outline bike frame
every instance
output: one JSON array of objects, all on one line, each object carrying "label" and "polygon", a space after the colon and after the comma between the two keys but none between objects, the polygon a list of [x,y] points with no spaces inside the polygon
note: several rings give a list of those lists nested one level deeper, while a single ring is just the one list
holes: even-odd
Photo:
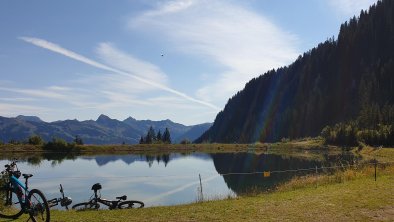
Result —
[{"label": "bike frame", "polygon": [[121,201],[122,200],[112,200],[102,199],[101,197],[101,193],[99,196],[96,191],[95,193],[94,191],[94,196],[95,197],[91,198],[90,202],[96,203],[100,203],[105,205],[111,209],[115,209]]},{"label": "bike frame", "polygon": [[[10,180],[11,185],[11,189],[13,189],[17,195],[19,201],[20,201],[22,208],[23,212],[24,211],[28,208],[25,206],[29,206],[26,204],[29,204],[29,201],[27,197],[29,193],[29,191],[26,185],[24,184],[17,178],[13,175],[11,175]],[[18,188],[20,188],[23,190],[24,194],[19,194],[17,191],[18,191]],[[12,201],[12,197],[11,195],[10,201]],[[23,196],[24,195],[24,198]]]}]

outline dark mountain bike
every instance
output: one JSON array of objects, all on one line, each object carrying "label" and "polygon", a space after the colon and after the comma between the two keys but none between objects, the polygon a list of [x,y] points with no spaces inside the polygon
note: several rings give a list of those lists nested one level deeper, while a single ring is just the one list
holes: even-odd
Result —
[{"label": "dark mountain bike", "polygon": [[12,219],[16,219],[24,213],[29,214],[30,218],[33,222],[41,221],[46,222],[50,222],[50,212],[48,204],[46,199],[44,195],[40,190],[36,189],[28,190],[28,178],[32,177],[32,174],[22,174],[25,179],[25,183],[24,184],[17,179],[21,176],[21,172],[17,169],[16,159],[11,164],[5,165],[5,170],[1,172],[0,191],[0,217],[5,218]]},{"label": "dark mountain bike", "polygon": [[59,189],[60,189],[61,197],[59,198],[54,198],[50,200],[47,201],[50,208],[51,208],[58,205],[60,203],[61,206],[66,208],[67,210],[69,209],[68,206],[72,203],[72,199],[71,198],[64,195],[64,191],[62,185],[61,183]]},{"label": "dark mountain bike", "polygon": [[72,206],[72,209],[79,210],[86,210],[99,209],[100,207],[100,203],[106,205],[110,210],[115,209],[123,209],[140,208],[144,207],[144,203],[140,201],[132,200],[126,200],[128,196],[124,195],[119,197],[116,197],[117,200],[112,200],[102,199],[101,196],[101,191],[98,195],[98,191],[102,189],[101,183],[97,183],[92,186],[91,190],[95,191],[94,192],[89,201],[76,204]]}]

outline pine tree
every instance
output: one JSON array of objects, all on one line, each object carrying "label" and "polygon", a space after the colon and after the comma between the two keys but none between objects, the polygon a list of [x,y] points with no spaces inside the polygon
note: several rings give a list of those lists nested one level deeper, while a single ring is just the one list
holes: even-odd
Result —
[{"label": "pine tree", "polygon": [[158,142],[162,142],[162,135],[160,129],[157,134],[156,139]]},{"label": "pine tree", "polygon": [[170,133],[168,128],[166,128],[164,133],[163,134],[163,139],[162,139],[164,143],[165,143],[171,144],[171,138]]},{"label": "pine tree", "polygon": [[144,139],[142,135],[139,142],[139,144],[144,144]]},{"label": "pine tree", "polygon": [[76,135],[74,140],[75,144],[79,145],[83,145],[84,143],[81,137],[77,135]]},{"label": "pine tree", "polygon": [[152,126],[150,126],[150,127],[145,138],[145,143],[147,144],[151,144],[155,142],[156,142],[156,135],[154,130]]}]

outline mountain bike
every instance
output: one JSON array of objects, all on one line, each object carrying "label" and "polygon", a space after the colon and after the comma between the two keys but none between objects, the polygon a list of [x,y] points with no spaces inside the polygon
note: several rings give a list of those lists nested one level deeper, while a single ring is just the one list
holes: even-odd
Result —
[{"label": "mountain bike", "polygon": [[29,214],[30,218],[33,222],[41,221],[46,222],[50,222],[50,212],[48,204],[46,199],[44,195],[40,190],[36,189],[28,190],[28,179],[34,175],[30,174],[22,174],[25,179],[25,183],[24,184],[17,179],[21,176],[21,173],[18,169],[16,159],[9,164],[5,165],[5,170],[1,172],[0,193],[0,217],[11,219],[15,219],[19,217],[24,213]]},{"label": "mountain bike", "polygon": [[50,208],[51,208],[58,205],[60,203],[61,206],[66,208],[68,211],[68,206],[72,203],[72,199],[71,198],[64,195],[64,191],[62,185],[61,183],[59,189],[62,196],[59,198],[54,198],[50,200],[47,201]]},{"label": "mountain bike", "polygon": [[[92,186],[91,191],[92,189],[95,193],[91,196],[89,201],[76,204],[72,206],[72,209],[79,210],[88,210],[99,209],[100,207],[100,203],[106,205],[110,210],[115,209],[123,209],[140,208],[144,207],[144,203],[140,201],[132,200],[126,200],[128,196],[124,195],[119,197],[116,197],[117,200],[112,200],[102,199],[101,196],[101,191],[102,187],[100,183],[97,183]],[[99,195],[98,191],[100,191]]]}]

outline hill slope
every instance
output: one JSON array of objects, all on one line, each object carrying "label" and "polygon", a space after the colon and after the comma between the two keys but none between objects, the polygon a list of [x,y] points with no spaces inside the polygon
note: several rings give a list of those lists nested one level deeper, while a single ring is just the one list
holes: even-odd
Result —
[{"label": "hill slope", "polygon": [[[270,71],[248,82],[243,90],[239,92],[229,100],[224,109],[218,114],[212,127],[195,142],[253,142],[258,141],[265,142],[277,141],[283,138],[296,138],[310,136],[317,136],[325,126],[358,118],[361,113],[366,113],[382,123],[392,125],[394,121],[394,0],[379,1],[366,12],[362,11],[359,17],[355,17],[341,25],[337,40],[332,38],[305,53],[289,66]],[[378,114],[384,111],[384,115]]]},{"label": "hill slope", "polygon": [[92,120],[83,121],[73,120],[56,121],[51,123],[45,122],[34,116],[20,116],[13,118],[0,117],[0,141],[7,142],[12,140],[23,141],[33,135],[40,135],[45,141],[49,141],[53,138],[61,138],[69,142],[73,141],[77,134],[87,144],[122,144],[120,143],[134,144],[138,143],[141,136],[146,134],[147,130],[151,126],[158,131],[164,132],[165,128],[169,128],[172,138],[178,138],[179,141],[185,138],[181,135],[188,135],[189,129],[194,136],[190,139],[195,139],[201,135],[204,131],[208,129],[210,125],[205,126],[199,134],[193,134],[194,128],[201,125],[187,126],[167,120],[160,121],[142,120],[136,120],[130,117],[122,121],[110,118],[104,115],[100,115],[96,121]]}]

